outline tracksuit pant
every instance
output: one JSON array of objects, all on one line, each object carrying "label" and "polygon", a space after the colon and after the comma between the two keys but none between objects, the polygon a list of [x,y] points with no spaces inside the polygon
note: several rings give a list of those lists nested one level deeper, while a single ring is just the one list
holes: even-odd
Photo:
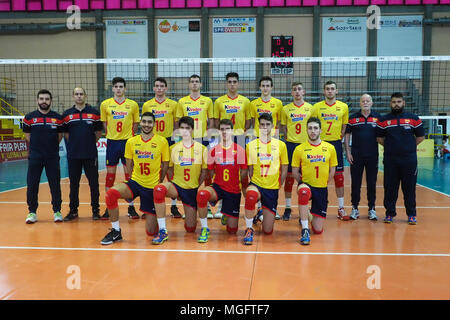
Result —
[{"label": "tracksuit pant", "polygon": [[70,191],[69,196],[70,198],[70,202],[69,206],[71,211],[78,212],[79,202],[79,191],[80,181],[83,168],[86,175],[90,188],[91,202],[92,212],[99,212],[99,185],[98,162],[98,158],[86,159],[74,159],[68,158],[68,166],[70,185]]},{"label": "tracksuit pant", "polygon": [[41,159],[28,159],[27,184],[27,201],[29,212],[36,213],[38,206],[38,196],[40,180],[44,167],[51,193],[53,211],[57,212],[61,210],[61,205],[62,201],[61,197],[60,176],[60,161],[58,156],[57,158]]},{"label": "tracksuit pant", "polygon": [[396,203],[398,196],[400,182],[404,196],[404,202],[406,210],[406,214],[409,216],[416,216],[416,194],[417,172],[417,158],[409,159],[406,157],[389,157],[391,158],[384,157],[384,204],[386,211],[386,216],[396,216]]},{"label": "tracksuit pant", "polygon": [[369,209],[374,209],[376,200],[376,185],[378,170],[378,156],[366,157],[360,156],[357,154],[352,154],[353,158],[353,163],[350,167],[351,175],[351,202],[353,207],[357,208],[359,204],[360,200],[361,188],[364,168],[366,172],[367,196]]}]

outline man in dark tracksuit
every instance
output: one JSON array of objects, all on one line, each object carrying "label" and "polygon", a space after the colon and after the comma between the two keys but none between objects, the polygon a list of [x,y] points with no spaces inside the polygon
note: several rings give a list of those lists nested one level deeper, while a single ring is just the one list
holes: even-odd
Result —
[{"label": "man in dark tracksuit", "polygon": [[89,183],[91,196],[92,216],[94,220],[100,220],[99,209],[99,196],[98,153],[96,144],[102,133],[103,126],[100,120],[100,112],[96,109],[86,103],[86,94],[84,88],[74,88],[72,96],[75,105],[71,108],[65,111],[63,115],[64,125],[64,132],[67,145],[67,154],[70,184],[70,211],[63,221],[70,221],[78,218],[79,194],[79,188],[82,171],[83,168]]},{"label": "man in dark tracksuit", "polygon": [[29,144],[29,150],[27,180],[27,201],[29,212],[26,219],[26,224],[31,224],[37,222],[37,218],[36,211],[38,207],[38,194],[41,175],[44,168],[47,176],[52,198],[52,204],[55,222],[62,222],[63,220],[60,210],[62,201],[61,196],[60,179],[59,144],[62,138],[62,118],[60,114],[50,110],[52,99],[51,93],[47,89],[43,89],[38,92],[37,97],[38,109],[29,113],[24,117],[23,124],[23,129],[25,137]]},{"label": "man in dark tracksuit", "polygon": [[425,133],[422,122],[417,115],[403,111],[405,104],[402,93],[394,93],[391,97],[391,108],[392,112],[381,117],[377,123],[377,141],[384,146],[384,204],[386,211],[385,223],[392,223],[393,219],[396,215],[396,204],[400,182],[404,196],[404,201],[409,224],[416,225],[416,193],[417,171],[417,157],[416,146],[424,140]]},{"label": "man in dark tracksuit", "polygon": [[[380,116],[377,112],[370,111],[373,104],[372,97],[367,94],[363,94],[360,99],[361,111],[355,113],[350,116],[348,124],[346,128],[345,143],[347,158],[350,164],[351,178],[351,192],[352,212],[349,217],[354,220],[359,219],[359,212],[358,207],[360,200],[361,186],[364,167],[366,171],[367,197],[369,210],[368,215],[370,220],[377,220],[375,208],[376,192],[376,185],[378,170],[378,146],[376,132],[376,124]],[[352,139],[352,145],[350,151],[350,135]]]}]

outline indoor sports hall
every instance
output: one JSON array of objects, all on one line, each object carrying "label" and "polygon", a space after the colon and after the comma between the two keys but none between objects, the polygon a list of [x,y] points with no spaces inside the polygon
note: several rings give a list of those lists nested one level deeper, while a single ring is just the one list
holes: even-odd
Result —
[{"label": "indoor sports hall", "polygon": [[[162,0],[0,0],[0,212],[0,298],[6,300],[318,300],[450,300],[450,277],[448,273],[450,258],[450,153],[445,152],[450,131],[450,34],[450,8],[446,0]],[[38,197],[37,222],[27,224],[27,175],[30,165],[30,145],[26,140],[24,117],[38,108],[36,96],[39,90],[47,89],[52,92],[51,109],[61,115],[74,104],[72,98],[74,88],[82,87],[91,106],[99,110],[103,100],[113,97],[112,78],[126,78],[126,97],[137,102],[141,113],[143,104],[155,96],[154,81],[160,76],[167,80],[167,98],[177,101],[189,94],[188,79],[193,74],[201,75],[201,94],[215,100],[227,93],[226,75],[229,71],[239,73],[239,94],[253,101],[262,95],[258,82],[264,76],[271,76],[273,87],[271,94],[285,106],[292,102],[291,88],[292,82],[301,82],[305,90],[304,101],[314,104],[324,99],[324,82],[331,80],[336,83],[338,100],[347,104],[349,115],[360,111],[360,97],[366,93],[373,97],[372,109],[382,115],[390,113],[390,97],[395,91],[404,94],[405,110],[421,118],[426,139],[417,146],[416,225],[409,224],[401,188],[397,200],[397,215],[392,223],[385,223],[384,149],[380,144],[376,192],[376,221],[368,220],[367,184],[363,178],[359,220],[338,220],[338,201],[333,180],[328,184],[328,205],[323,234],[312,234],[309,246],[299,244],[302,228],[299,221],[298,195],[293,191],[290,220],[275,220],[272,235],[263,234],[260,221],[253,225],[255,232],[252,246],[243,244],[246,223],[244,216],[245,197],[241,198],[238,232],[230,235],[219,218],[208,219],[210,237],[208,243],[199,243],[200,220],[194,233],[186,233],[183,218],[172,218],[170,199],[165,199],[168,241],[155,246],[146,232],[144,219],[130,219],[127,215],[128,202],[119,199],[120,224],[123,240],[109,245],[99,243],[111,227],[111,220],[92,220],[90,186],[84,173],[80,181],[78,219],[54,223],[51,193],[46,175],[42,172]],[[70,186],[67,148],[63,138],[59,146],[62,216],[68,215]],[[107,132],[103,132],[96,145],[98,156],[100,215],[106,210],[105,197]],[[350,164],[344,151],[344,207],[348,215],[352,209]],[[277,211],[281,217],[286,208],[284,186],[280,186]],[[115,183],[122,183],[125,179],[122,165],[118,165]],[[140,197],[133,203],[139,215]],[[183,205],[178,199],[177,207],[183,215]],[[211,206],[212,213],[218,213],[218,206]],[[212,143],[216,134],[212,133],[207,136]]]}]

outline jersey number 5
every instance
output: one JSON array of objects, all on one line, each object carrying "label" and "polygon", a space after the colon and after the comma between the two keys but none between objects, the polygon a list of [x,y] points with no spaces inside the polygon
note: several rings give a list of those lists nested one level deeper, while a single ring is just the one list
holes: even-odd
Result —
[{"label": "jersey number 5", "polygon": [[190,169],[184,169],[184,179],[185,181],[189,181],[190,179]]}]

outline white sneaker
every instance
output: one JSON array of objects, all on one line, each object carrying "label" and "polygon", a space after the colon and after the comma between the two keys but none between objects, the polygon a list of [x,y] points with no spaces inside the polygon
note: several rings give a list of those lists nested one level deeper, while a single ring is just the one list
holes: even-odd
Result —
[{"label": "white sneaker", "polygon": [[211,209],[208,208],[207,218],[210,219],[214,218],[214,214],[213,216]]},{"label": "white sneaker", "polygon": [[378,220],[378,217],[377,217],[375,209],[370,209],[368,213],[369,220],[374,220],[374,221]]},{"label": "white sneaker", "polygon": [[220,211],[216,213],[215,212],[214,217],[216,219],[221,219],[222,217],[222,213]]},{"label": "white sneaker", "polygon": [[278,211],[277,213],[276,211],[275,220],[280,220],[281,218],[281,217],[278,213]]},{"label": "white sneaker", "polygon": [[61,212],[57,211],[59,212],[55,212],[54,215],[54,222],[62,222],[63,220],[63,218]]},{"label": "white sneaker", "polygon": [[36,222],[37,222],[37,217],[36,213],[30,213],[27,215],[26,222],[28,224],[32,224]]},{"label": "white sneaker", "polygon": [[359,217],[359,210],[356,208],[352,207],[352,211],[350,215],[350,218],[354,220],[357,220]]}]

